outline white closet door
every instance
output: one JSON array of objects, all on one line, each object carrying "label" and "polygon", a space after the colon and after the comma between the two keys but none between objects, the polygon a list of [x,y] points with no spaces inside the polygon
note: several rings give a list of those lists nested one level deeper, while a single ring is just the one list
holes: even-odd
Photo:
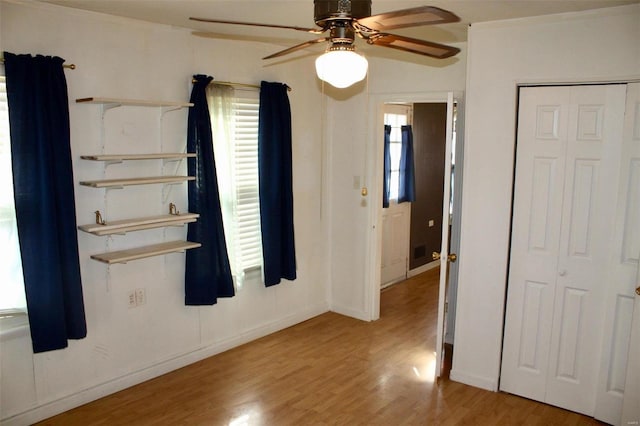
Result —
[{"label": "white closet door", "polygon": [[[628,351],[634,311],[635,287],[640,285],[637,281],[640,252],[640,83],[628,84],[620,171],[620,181],[613,233],[613,247],[610,257],[610,264],[607,276],[606,314],[604,318],[604,336],[595,417],[608,423],[615,424],[619,423],[622,404],[627,389],[626,384],[633,385],[626,380],[627,364],[640,359],[638,352]],[[640,422],[640,415],[636,420]]]},{"label": "white closet door", "polygon": [[563,210],[555,299],[546,402],[593,416],[602,339],[605,305],[604,301],[610,290],[607,268],[612,248],[612,233],[617,202],[622,136],[626,89],[625,85],[573,87],[571,93]]},{"label": "white closet door", "polygon": [[545,88],[524,88],[520,90],[517,149],[511,252],[501,379],[500,386],[502,390],[544,402],[545,397],[559,248],[567,134],[569,109],[567,105],[571,89],[567,87],[549,87]]},{"label": "white closet door", "polygon": [[514,212],[501,389],[593,416],[603,327],[604,298],[607,293],[606,271],[611,248],[618,183],[626,85],[529,88],[521,90],[514,203]]}]

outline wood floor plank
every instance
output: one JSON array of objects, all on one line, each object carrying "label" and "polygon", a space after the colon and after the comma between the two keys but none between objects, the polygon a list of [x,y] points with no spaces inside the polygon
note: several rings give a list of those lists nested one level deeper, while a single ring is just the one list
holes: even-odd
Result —
[{"label": "wood floor plank", "polygon": [[[333,313],[327,313],[302,323],[46,420],[43,425],[244,425],[429,425],[568,425],[601,424],[593,419],[509,394],[490,392],[450,381],[447,375],[438,382],[434,381],[434,367],[438,274],[437,268],[386,289],[381,294],[381,319],[375,322],[367,323]],[[450,365],[450,349],[444,363]]]}]

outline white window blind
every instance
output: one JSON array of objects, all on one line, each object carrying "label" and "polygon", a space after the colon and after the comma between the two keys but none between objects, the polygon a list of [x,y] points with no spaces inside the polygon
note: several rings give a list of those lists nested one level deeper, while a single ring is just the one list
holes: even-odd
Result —
[{"label": "white window blind", "polygon": [[207,86],[207,101],[209,106],[212,126],[213,144],[227,248],[235,285],[238,290],[242,287],[246,270],[262,267],[262,254],[259,200],[258,151],[259,93],[255,91],[237,90],[229,86],[214,83]]},{"label": "white window blind", "polygon": [[237,262],[243,271],[262,266],[262,254],[259,199],[258,168],[258,125],[259,101],[257,92],[236,91],[236,96],[233,101],[234,119],[234,175],[236,195],[236,207],[237,215],[236,232]]},{"label": "white window blind", "polygon": [[20,312],[26,311],[26,303],[24,289],[24,284],[17,231],[13,187],[10,138],[8,111],[5,77],[0,75],[0,204],[0,240],[4,246],[3,254],[0,258],[0,314]]}]

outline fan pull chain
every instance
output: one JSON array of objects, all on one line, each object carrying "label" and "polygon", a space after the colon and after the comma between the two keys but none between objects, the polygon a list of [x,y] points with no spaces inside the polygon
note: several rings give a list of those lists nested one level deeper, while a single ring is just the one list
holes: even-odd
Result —
[{"label": "fan pull chain", "polygon": [[[369,133],[370,111],[367,111],[366,117],[366,126],[365,131],[364,146],[363,175],[363,185],[361,189],[361,197],[368,197],[367,178],[368,152],[368,135]],[[369,75],[370,72],[367,72],[366,79],[366,109],[369,110],[370,106],[370,98]]]},{"label": "fan pull chain", "polygon": [[321,122],[320,137],[321,141],[320,166],[320,188],[319,211],[319,216],[321,221],[323,217],[324,197],[325,188],[324,184],[325,172],[324,168],[326,151],[325,146],[326,146],[325,137],[326,115],[325,83],[325,81],[321,79],[321,105],[320,118]]}]

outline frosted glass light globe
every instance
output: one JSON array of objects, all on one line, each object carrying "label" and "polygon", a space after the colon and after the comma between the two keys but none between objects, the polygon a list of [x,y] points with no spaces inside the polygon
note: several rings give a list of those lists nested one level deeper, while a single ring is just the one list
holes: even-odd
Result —
[{"label": "frosted glass light globe", "polygon": [[352,50],[330,50],[316,59],[315,65],[318,78],[332,85],[337,88],[346,88],[357,82],[363,80],[366,75],[368,67],[368,62],[363,56],[356,53]]}]

